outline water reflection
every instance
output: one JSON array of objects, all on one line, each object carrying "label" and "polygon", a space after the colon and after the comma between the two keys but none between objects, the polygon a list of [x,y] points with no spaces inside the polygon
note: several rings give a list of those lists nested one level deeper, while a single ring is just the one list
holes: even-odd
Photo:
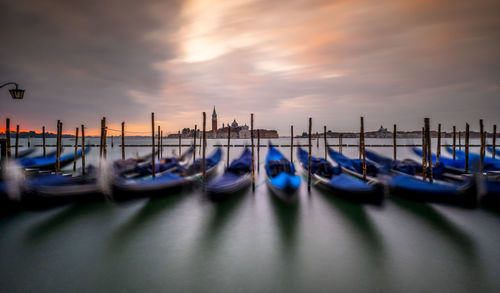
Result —
[{"label": "water reflection", "polygon": [[106,204],[98,202],[91,202],[85,203],[72,204],[65,207],[59,212],[35,225],[35,226],[28,230],[25,239],[25,243],[30,245],[39,243],[53,234],[64,228],[66,226],[70,226],[72,222],[76,221],[78,219],[98,210],[106,209],[110,208]]},{"label": "water reflection", "polygon": [[167,210],[175,208],[180,202],[188,196],[188,195],[182,193],[178,193],[162,197],[155,197],[147,199],[145,204],[131,217],[117,229],[112,238],[111,242],[110,249],[119,249],[124,247],[126,243],[127,243],[135,238],[137,233],[149,222],[153,222],[160,214],[166,212]]}]

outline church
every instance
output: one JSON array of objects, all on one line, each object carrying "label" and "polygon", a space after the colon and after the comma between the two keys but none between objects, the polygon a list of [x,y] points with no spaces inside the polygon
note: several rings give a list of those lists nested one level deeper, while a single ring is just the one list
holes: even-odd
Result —
[{"label": "church", "polygon": [[[216,110],[214,105],[212,116],[212,127],[210,131],[207,131],[206,136],[208,138],[228,138],[228,129],[230,125],[231,138],[251,138],[249,126],[245,125],[239,125],[235,118],[229,126],[229,123],[225,124],[223,123],[221,128],[218,128],[218,123]],[[279,138],[278,131],[274,130],[259,129],[258,131],[261,138]],[[254,137],[257,138],[257,129],[254,129]]]}]

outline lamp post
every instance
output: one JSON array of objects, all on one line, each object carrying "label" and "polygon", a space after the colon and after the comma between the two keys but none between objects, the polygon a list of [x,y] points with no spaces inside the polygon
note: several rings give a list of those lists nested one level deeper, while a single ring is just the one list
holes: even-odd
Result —
[{"label": "lamp post", "polygon": [[10,89],[9,91],[12,98],[13,99],[23,99],[25,90],[19,88],[17,83],[13,82],[8,82],[1,85],[0,84],[0,88],[2,88],[8,85],[15,85],[15,89]]}]

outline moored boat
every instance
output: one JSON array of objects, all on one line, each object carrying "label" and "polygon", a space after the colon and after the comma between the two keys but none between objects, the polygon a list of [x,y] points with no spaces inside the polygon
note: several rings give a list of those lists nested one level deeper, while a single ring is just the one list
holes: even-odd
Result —
[{"label": "moored boat", "polygon": [[297,191],[300,185],[301,181],[300,177],[295,174],[296,170],[294,164],[285,158],[278,149],[271,145],[270,144],[267,157],[266,156],[265,168],[267,176],[267,185],[272,192],[279,197],[285,200],[293,200],[296,196]]},{"label": "moored boat", "polygon": [[[352,201],[359,202],[363,202],[377,204],[381,204],[384,198],[383,187],[379,184],[369,184],[361,179],[344,173],[340,165],[334,166],[328,161],[322,158],[318,158],[311,156],[311,166],[312,184],[321,188],[336,196]],[[301,166],[306,174],[308,171],[308,152],[299,147],[297,155]]]}]

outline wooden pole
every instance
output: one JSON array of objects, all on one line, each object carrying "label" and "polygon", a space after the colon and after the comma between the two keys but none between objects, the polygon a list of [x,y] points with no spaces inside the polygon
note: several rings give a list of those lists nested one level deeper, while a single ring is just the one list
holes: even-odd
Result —
[{"label": "wooden pole", "polygon": [[439,161],[441,149],[441,125],[439,122],[438,127],[438,135],[437,142],[436,159],[436,165],[439,164]]},{"label": "wooden pole", "polygon": [[426,140],[425,129],[426,128],[422,127],[422,169],[423,167],[422,176],[423,180],[425,181],[427,177],[427,147]]},{"label": "wooden pole", "polygon": [[103,156],[105,160],[107,157],[107,132],[106,117],[103,117],[103,150]]},{"label": "wooden pole", "polygon": [[260,131],[261,130],[257,129],[257,170],[259,173],[260,169]]},{"label": "wooden pole", "polygon": [[482,174],[484,167],[485,147],[485,135],[484,128],[483,119],[481,119],[479,120],[480,128],[480,166],[479,170]]},{"label": "wooden pole", "polygon": [[30,147],[31,145],[30,140],[31,142],[31,134],[28,134],[28,139],[27,146]]},{"label": "wooden pole", "polygon": [[312,129],[312,119],[310,116],[309,120],[308,137],[308,191],[310,191],[311,187],[311,161],[312,143],[312,133],[311,135]]},{"label": "wooden pole", "polygon": [[111,138],[112,139],[111,142],[111,147],[114,148],[114,135],[112,135]]},{"label": "wooden pole", "polygon": [[181,155],[181,133],[179,129],[178,134],[178,146],[179,158]]},{"label": "wooden pole", "polygon": [[18,158],[18,154],[19,142],[19,125],[16,125],[16,129],[15,146],[15,158]]},{"label": "wooden pole", "polygon": [[[121,124],[121,148],[122,160],[126,159],[125,158],[125,123],[124,120]],[[83,128],[82,130],[82,136],[83,134]]]},{"label": "wooden pole", "polygon": [[452,151],[453,156],[453,160],[457,159],[456,158],[456,126],[453,126],[453,153]]},{"label": "wooden pole", "polygon": [[228,125],[228,132],[227,149],[227,161],[226,159],[227,164],[226,168],[229,167],[230,163],[230,143],[231,131],[231,127],[232,126]]},{"label": "wooden pole", "polygon": [[293,146],[294,142],[293,137],[293,125],[291,125],[291,135],[290,150],[290,160],[293,164]]},{"label": "wooden pole", "polygon": [[360,140],[361,152],[363,161],[362,162],[363,176],[363,180],[366,180],[367,171],[366,164],[365,142],[364,137],[364,117],[360,117],[361,126],[360,131]]},{"label": "wooden pole", "polygon": [[81,127],[82,143],[81,141],[82,159],[82,174],[85,174],[85,140],[84,126],[82,123]]},{"label": "wooden pole", "polygon": [[160,157],[163,158],[163,130],[161,130],[160,135]]},{"label": "wooden pole", "polygon": [[341,132],[339,135],[339,153],[342,154],[343,137],[343,135]]},{"label": "wooden pole", "polygon": [[493,129],[492,146],[492,158],[495,159],[495,155],[496,141],[496,135],[497,125],[495,125],[497,124],[493,125]]},{"label": "wooden pole", "polygon": [[199,151],[199,155],[201,155],[202,145],[202,139],[203,135],[204,134],[200,135],[199,140],[199,144],[200,146]]},{"label": "wooden pole", "polygon": [[7,154],[7,158],[10,159],[11,157],[11,152],[10,129],[10,118],[6,118],[6,142]]},{"label": "wooden pole", "polygon": [[42,139],[43,153],[43,157],[46,157],[46,139],[45,130],[45,126],[43,126],[42,129]]},{"label": "wooden pole", "polygon": [[393,160],[397,160],[397,126],[395,123],[393,126]]},{"label": "wooden pole", "polygon": [[254,115],[255,114],[251,113],[251,138],[252,160],[252,189],[254,192],[255,188],[255,167],[254,160],[255,162],[254,153],[254,135],[253,131],[254,127]]},{"label": "wooden pole", "polygon": [[197,126],[195,123],[193,138],[193,162],[195,161],[196,157],[196,140],[197,130]]},{"label": "wooden pole", "polygon": [[58,120],[57,125],[57,144],[56,142],[57,153],[56,162],[55,171],[57,174],[60,170],[60,165],[61,147],[61,142],[62,122],[59,121],[61,120]]},{"label": "wooden pole", "polygon": [[[158,154],[157,157],[159,161],[161,158],[161,150],[160,146],[161,134],[161,130],[160,125],[158,125],[157,140],[157,150]],[[180,158],[180,153],[179,156]]]},{"label": "wooden pole", "polygon": [[319,133],[317,132],[316,134],[317,148],[319,148]]},{"label": "wooden pole", "polygon": [[206,112],[203,112],[203,131],[202,136],[203,140],[202,151],[202,178],[203,182],[206,182],[206,161],[205,163],[206,157]]},{"label": "wooden pole", "polygon": [[100,138],[100,145],[99,158],[101,159],[103,155],[103,143],[104,127],[104,121],[102,117],[101,121],[101,125]]},{"label": "wooden pole", "polygon": [[459,149],[460,151],[462,146],[461,143],[461,131],[458,132],[459,144]]},{"label": "wooden pole", "polygon": [[469,134],[470,136],[469,129],[469,124],[467,123],[466,122],[465,140],[465,171],[468,172],[469,170]]},{"label": "wooden pole", "polygon": [[76,172],[77,160],[78,142],[79,129],[77,126],[75,136],[74,153],[73,171],[74,172]]},{"label": "wooden pole", "polygon": [[324,129],[324,157],[326,161],[327,159],[327,151],[328,147],[327,138],[327,128],[325,124]]},{"label": "wooden pole", "polygon": [[155,166],[155,129],[154,116],[154,112],[151,113],[152,137],[152,175],[154,179],[155,177],[155,171],[156,173]]},{"label": "wooden pole", "polygon": [[433,181],[432,156],[431,144],[430,129],[430,119],[428,118],[424,118],[425,128],[426,137],[427,149],[426,151],[427,155],[429,171],[429,179],[431,183]]}]

